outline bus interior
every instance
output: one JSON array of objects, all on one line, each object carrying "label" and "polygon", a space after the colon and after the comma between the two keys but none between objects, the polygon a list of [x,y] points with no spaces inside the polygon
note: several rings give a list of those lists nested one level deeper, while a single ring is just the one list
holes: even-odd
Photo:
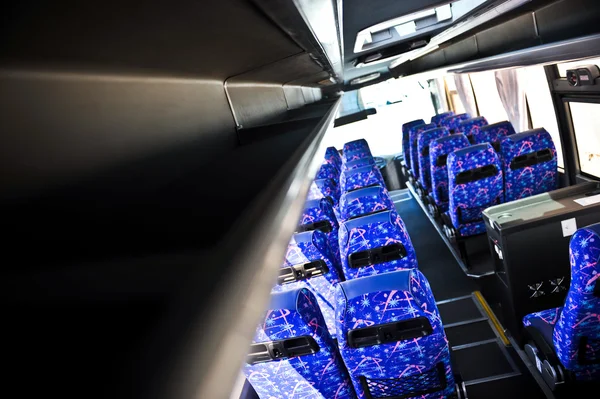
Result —
[{"label": "bus interior", "polygon": [[3,331],[6,394],[21,396],[237,399],[576,398],[600,395],[600,4],[597,0],[239,0],[167,2],[128,0],[115,4],[66,1],[12,3],[3,10],[0,69],[1,193],[4,226]]}]

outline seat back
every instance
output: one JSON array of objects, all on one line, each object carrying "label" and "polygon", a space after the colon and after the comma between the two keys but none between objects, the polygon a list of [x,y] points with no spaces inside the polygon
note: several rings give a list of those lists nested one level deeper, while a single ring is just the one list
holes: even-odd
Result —
[{"label": "seat back", "polygon": [[482,219],[482,211],[491,206],[501,203],[503,190],[502,186],[503,178],[502,169],[499,158],[491,145],[487,143],[464,148],[451,153],[448,157],[449,195],[449,215],[454,226],[462,237],[485,233],[485,225]]},{"label": "seat back", "polygon": [[441,212],[447,212],[449,198],[448,193],[448,176],[447,159],[449,154],[455,151],[470,146],[469,142],[464,134],[456,134],[434,139],[430,144],[430,164],[432,188],[432,195]]},{"label": "seat back", "polygon": [[360,216],[383,210],[394,210],[394,204],[385,188],[381,186],[373,186],[352,191],[341,196],[340,201],[340,212],[341,222]]},{"label": "seat back", "polygon": [[515,134],[515,131],[511,123],[507,121],[505,121],[481,127],[478,131],[474,132],[469,139],[472,144],[490,143],[497,153],[500,153],[501,149],[500,148],[502,140],[507,136]]},{"label": "seat back", "polygon": [[326,234],[318,230],[294,234],[289,242],[284,262],[280,270],[277,284],[271,292],[281,292],[306,287],[314,293],[330,333],[335,337],[335,289],[338,283],[344,280],[341,266],[331,250]]},{"label": "seat back", "polygon": [[366,140],[364,138],[345,143],[343,147],[343,151],[344,153],[349,152],[353,152],[357,150],[362,150],[364,149],[369,150],[369,146]]},{"label": "seat back", "polygon": [[374,157],[370,156],[366,156],[359,159],[356,159],[352,161],[345,162],[343,165],[343,170],[350,170],[355,169],[366,166],[374,165],[375,161]]},{"label": "seat back", "polygon": [[357,189],[373,185],[378,185],[385,186],[383,178],[379,169],[375,164],[354,169],[342,171],[340,178],[340,185],[342,193],[346,193]]},{"label": "seat back", "polygon": [[315,179],[311,184],[307,198],[307,200],[321,199],[327,197],[331,198],[333,202],[334,208],[338,205],[340,194],[339,185],[335,183],[332,179]]},{"label": "seat back", "polygon": [[406,166],[410,168],[411,167],[410,150],[410,141],[409,136],[410,134],[409,129],[415,126],[426,124],[423,119],[417,119],[402,125],[402,145],[404,158]]},{"label": "seat back", "polygon": [[466,119],[460,122],[459,122],[458,126],[455,131],[455,133],[461,133],[465,134],[471,143],[471,144],[475,144],[473,137],[473,135],[477,135],[482,127],[488,125],[487,120],[483,117],[476,117],[474,118]]},{"label": "seat back", "polygon": [[451,134],[458,133],[457,128],[458,130],[459,125],[463,120],[470,119],[470,115],[467,113],[462,113],[464,114],[460,114],[451,116],[445,118],[440,121],[440,127],[445,127],[449,130]]},{"label": "seat back", "polygon": [[428,282],[420,271],[412,269],[346,281],[338,285],[336,314],[338,345],[359,398],[450,398],[455,389],[448,344],[438,310]]},{"label": "seat back", "polygon": [[368,215],[350,219],[340,225],[339,240],[342,269],[347,280],[365,276],[407,269],[417,268],[416,255],[405,225],[395,210],[391,211],[386,210]]},{"label": "seat back", "polygon": [[507,202],[554,190],[558,188],[556,150],[551,136],[544,128],[519,133],[509,136],[502,141],[501,148],[505,178],[505,201]]},{"label": "seat back", "polygon": [[263,320],[257,328],[244,369],[245,376],[261,399],[268,399],[278,397],[294,398],[301,397],[325,399],[335,398],[356,399],[349,377],[332,336],[328,332],[325,321],[313,293],[304,287],[299,289],[273,294],[269,308]]},{"label": "seat back", "polygon": [[448,111],[450,112],[446,112],[435,115],[431,118],[431,123],[433,123],[439,126],[441,120],[443,120],[443,119],[454,115],[454,112],[452,111]]},{"label": "seat back", "polygon": [[431,179],[430,156],[430,145],[433,140],[449,135],[448,130],[443,127],[424,131],[419,135],[417,147],[419,156],[419,180],[423,188],[429,192],[431,189]]},{"label": "seat back", "polygon": [[328,147],[326,150],[325,156],[325,160],[326,162],[331,164],[336,167],[339,171],[341,171],[342,163],[342,158],[338,150],[334,147]]},{"label": "seat back", "polygon": [[326,162],[324,162],[320,167],[315,178],[316,179],[330,179],[337,183],[339,183],[339,181],[340,171],[333,165]]},{"label": "seat back", "polygon": [[554,344],[558,358],[567,370],[574,371],[577,380],[600,380],[600,223],[577,230],[570,240],[571,283],[564,306],[554,330]]},{"label": "seat back", "polygon": [[419,161],[420,157],[418,150],[418,139],[421,133],[427,130],[434,129],[438,126],[434,124],[425,124],[423,125],[419,125],[411,128],[409,132],[410,141],[411,163],[411,169],[415,178],[418,179],[420,175],[419,165]]},{"label": "seat back", "polygon": [[336,259],[339,259],[339,252],[338,235],[339,225],[334,210],[332,202],[325,198],[320,199],[310,200],[306,201],[300,223],[297,229],[297,232],[319,230],[327,234],[330,247]]}]

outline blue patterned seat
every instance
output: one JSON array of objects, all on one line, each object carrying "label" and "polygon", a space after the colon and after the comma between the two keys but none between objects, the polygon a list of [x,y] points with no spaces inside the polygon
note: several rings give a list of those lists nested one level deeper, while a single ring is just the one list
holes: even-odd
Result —
[{"label": "blue patterned seat", "polygon": [[356,169],[361,167],[375,165],[375,161],[374,157],[370,156],[366,156],[359,159],[356,159],[352,161],[345,162],[343,165],[343,170],[349,170]]},{"label": "blue patterned seat", "polygon": [[341,196],[340,201],[340,222],[342,222],[352,218],[383,210],[391,210],[395,209],[394,203],[391,199],[387,190],[381,186],[373,186],[352,191]]},{"label": "blue patterned seat", "polygon": [[339,183],[339,180],[340,172],[334,165],[324,162],[320,167],[315,178],[316,179],[330,179],[334,181],[335,183]]},{"label": "blue patterned seat", "polygon": [[339,171],[341,171],[342,163],[342,159],[340,154],[338,150],[334,147],[328,147],[326,150],[325,158],[325,162],[331,164],[336,167]]},{"label": "blue patterned seat", "polygon": [[409,137],[410,133],[409,131],[412,127],[420,125],[424,125],[425,123],[423,119],[417,119],[402,125],[402,146],[405,164],[409,168],[411,167],[410,150],[410,139]]},{"label": "blue patterned seat", "polygon": [[360,139],[345,144],[344,147],[342,159],[344,164],[353,161],[358,160],[362,158],[368,157],[372,157],[370,149],[365,139]]},{"label": "blue patterned seat", "polygon": [[306,231],[319,230],[327,234],[330,247],[336,259],[339,259],[340,254],[339,249],[338,236],[339,226],[332,202],[325,198],[321,199],[309,200],[306,201],[299,227],[298,226],[297,232],[302,232]]},{"label": "blue patterned seat", "polygon": [[332,199],[335,209],[338,205],[340,194],[339,185],[330,179],[317,179],[312,182],[308,192],[307,200],[319,199],[329,197]]},{"label": "blue patterned seat", "polygon": [[468,147],[452,152],[448,157],[449,193],[449,215],[453,225],[460,236],[465,237],[485,233],[486,229],[482,216],[482,211],[491,206],[501,203],[503,190],[502,186],[503,178],[502,170],[499,158],[491,145],[486,143]]},{"label": "blue patterned seat", "polygon": [[366,140],[364,138],[345,143],[343,147],[343,151],[344,153],[349,152],[353,152],[357,150],[361,150],[365,149],[369,150],[369,146]]},{"label": "blue patterned seat", "polygon": [[461,122],[464,120],[470,119],[470,115],[467,113],[462,113],[464,114],[459,114],[444,118],[440,122],[440,127],[445,127],[449,130],[451,134],[460,133],[457,130]]},{"label": "blue patterned seat", "polygon": [[478,131],[473,133],[472,137],[469,139],[472,144],[490,143],[497,153],[500,153],[500,148],[502,140],[506,137],[515,134],[515,130],[510,122],[505,121],[481,127]]},{"label": "blue patterned seat", "polygon": [[432,188],[432,196],[440,212],[447,212],[449,199],[447,158],[449,154],[455,151],[469,146],[469,142],[464,134],[455,134],[433,140],[430,144],[430,164]]},{"label": "blue patterned seat", "polygon": [[342,193],[346,193],[359,188],[362,188],[373,185],[378,185],[385,186],[384,180],[379,169],[375,164],[370,166],[366,166],[355,169],[342,171],[340,178],[340,185]]},{"label": "blue patterned seat", "polygon": [[452,111],[448,111],[450,112],[446,112],[435,115],[431,118],[431,123],[435,124],[439,126],[440,126],[441,119],[442,120],[448,117],[453,116],[454,116],[454,112]]},{"label": "blue patterned seat", "polygon": [[395,210],[391,211],[383,211],[347,220],[341,224],[339,234],[340,257],[343,271],[346,279],[353,279],[365,276],[407,269],[417,268],[416,254],[404,223]]},{"label": "blue patterned seat", "polygon": [[501,148],[505,178],[505,201],[508,202],[557,189],[558,184],[557,177],[557,162],[555,146],[549,133],[542,128],[520,133],[509,136],[502,141]]},{"label": "blue patterned seat", "polygon": [[359,398],[411,398],[432,399],[451,398],[455,388],[448,344],[437,306],[428,282],[420,271],[413,269],[357,279],[340,283],[337,290],[336,312],[338,345],[342,356],[348,368],[352,382]]},{"label": "blue patterned seat", "polygon": [[552,348],[563,367],[571,373],[576,381],[600,381],[600,223],[578,229],[571,238],[570,245],[571,280],[570,287],[563,307],[545,310],[525,316],[523,322],[526,327],[532,327],[540,333],[546,343]]},{"label": "blue patterned seat", "polygon": [[431,191],[431,178],[430,155],[430,145],[433,140],[450,135],[447,129],[442,127],[424,131],[419,135],[417,147],[419,156],[419,181],[423,189],[427,191]]},{"label": "blue patterned seat", "polygon": [[284,262],[281,269],[277,284],[271,292],[281,292],[306,287],[314,293],[330,333],[335,337],[335,289],[338,283],[344,280],[341,266],[331,250],[326,234],[318,230],[294,234],[288,245]]},{"label": "blue patterned seat", "polygon": [[478,134],[481,128],[488,125],[488,123],[485,117],[480,116],[474,118],[466,119],[460,122],[455,130],[455,133],[462,133],[466,135],[469,140],[472,144],[476,144],[473,139],[473,136]]},{"label": "blue patterned seat", "polygon": [[261,399],[288,398],[327,399],[335,398],[344,399],[356,399],[355,393],[337,347],[327,328],[313,292],[305,288],[272,294],[271,302],[264,318],[257,328],[244,369],[245,376]]},{"label": "blue patterned seat", "polygon": [[411,169],[414,177],[417,181],[420,177],[419,162],[420,156],[418,150],[418,139],[421,133],[427,130],[434,129],[438,126],[434,124],[425,124],[412,127],[409,132],[410,141],[410,145]]}]

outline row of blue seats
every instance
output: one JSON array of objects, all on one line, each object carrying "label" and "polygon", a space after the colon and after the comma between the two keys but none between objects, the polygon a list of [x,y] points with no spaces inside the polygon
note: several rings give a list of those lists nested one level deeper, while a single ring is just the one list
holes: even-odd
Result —
[{"label": "row of blue seats", "polygon": [[[277,284],[273,289],[269,309],[257,329],[244,371],[247,379],[261,398],[322,398],[415,397],[430,398],[450,397],[455,391],[449,349],[437,307],[428,282],[417,268],[416,256],[404,224],[396,211],[377,168],[373,168],[370,151],[365,140],[345,144],[341,158],[336,149],[328,148],[325,162],[310,192],[298,231],[290,241]],[[331,172],[326,176],[320,173],[324,170]],[[325,184],[319,184],[319,180],[330,180]]]},{"label": "row of blue seats", "polygon": [[417,184],[429,203],[430,210],[435,216],[445,213],[444,219],[454,228],[453,234],[463,237],[485,233],[485,226],[481,214],[483,210],[491,206],[554,190],[558,187],[556,150],[550,134],[542,128],[516,134],[509,121],[489,125],[484,117],[470,118],[468,114],[455,115],[447,113],[434,116],[431,124],[425,124],[423,120],[416,120],[403,125],[403,145],[405,149],[405,159]]}]

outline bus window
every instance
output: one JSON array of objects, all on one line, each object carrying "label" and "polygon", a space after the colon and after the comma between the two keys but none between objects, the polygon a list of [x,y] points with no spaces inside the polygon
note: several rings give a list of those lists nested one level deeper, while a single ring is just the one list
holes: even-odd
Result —
[{"label": "bus window", "polygon": [[546,78],[545,71],[543,66],[532,66],[534,67],[520,68],[519,73],[521,78],[519,83],[524,85],[530,113],[531,116],[532,128],[545,128],[550,134],[554,142],[557,152],[557,157],[558,167],[564,168],[564,162],[563,158],[562,147],[557,120],[550,92]]},{"label": "bus window", "polygon": [[578,61],[569,62],[557,64],[558,69],[560,77],[566,77],[566,72],[568,69],[572,69],[578,66],[587,65],[593,64],[594,65],[600,66],[600,58],[594,58],[592,59],[586,59]]},{"label": "bus window", "polygon": [[571,113],[575,135],[579,158],[581,172],[600,178],[600,104],[596,103],[590,103],[570,102],[569,105]]},{"label": "bus window", "polygon": [[496,80],[494,71],[487,71],[489,72],[472,73],[470,76],[478,107],[480,116],[484,116],[490,124],[509,120],[508,116],[505,110],[497,90]]},{"label": "bus window", "polygon": [[446,76],[444,79],[450,103],[451,109],[457,114],[461,114],[466,112],[464,105],[463,105],[457,90],[454,78],[454,76]]}]

